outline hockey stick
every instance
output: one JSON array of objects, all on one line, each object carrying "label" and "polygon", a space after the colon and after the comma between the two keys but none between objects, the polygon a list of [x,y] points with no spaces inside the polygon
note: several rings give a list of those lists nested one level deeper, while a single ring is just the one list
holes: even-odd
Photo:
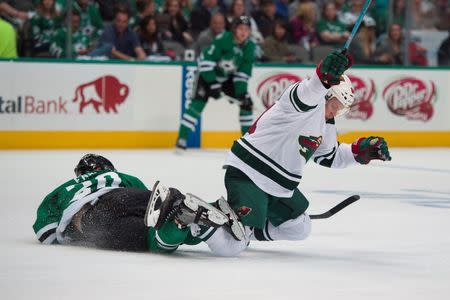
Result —
[{"label": "hockey stick", "polygon": [[311,215],[309,215],[310,219],[322,219],[329,218],[349,205],[360,199],[360,195],[353,195],[344,200],[329,210],[321,214]]},{"label": "hockey stick", "polygon": [[342,49],[342,53],[346,53],[349,47],[359,28],[368,9],[370,5],[372,0],[366,0],[366,1],[361,11],[359,16],[354,25],[352,31],[343,48]]}]

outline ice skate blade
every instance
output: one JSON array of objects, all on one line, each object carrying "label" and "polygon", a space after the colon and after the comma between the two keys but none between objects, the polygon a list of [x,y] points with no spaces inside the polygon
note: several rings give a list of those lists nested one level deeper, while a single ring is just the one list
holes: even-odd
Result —
[{"label": "ice skate blade", "polygon": [[243,225],[239,220],[238,216],[237,215],[231,208],[226,200],[222,197],[218,200],[218,204],[222,212],[229,217],[230,223],[229,229],[230,229],[232,234],[236,239],[240,241],[245,239],[245,229]]},{"label": "ice skate blade", "polygon": [[153,187],[148,206],[147,207],[144,222],[147,227],[155,227],[158,221],[161,212],[160,209],[163,203],[167,198],[169,191],[169,189],[164,186],[158,180]]},{"label": "ice skate blade", "polygon": [[198,211],[199,207],[203,207],[206,211],[206,218],[211,222],[218,226],[225,224],[228,220],[227,216],[215,207],[212,205],[202,200],[193,194],[187,193],[185,198],[184,203],[189,209],[193,211],[193,212]]}]

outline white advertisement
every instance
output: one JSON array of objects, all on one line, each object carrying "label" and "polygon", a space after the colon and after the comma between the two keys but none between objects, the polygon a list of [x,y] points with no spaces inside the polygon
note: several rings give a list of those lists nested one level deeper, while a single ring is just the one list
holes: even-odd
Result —
[{"label": "white advertisement", "polygon": [[[193,73],[180,65],[121,64],[113,63],[73,63],[13,62],[1,61],[0,69],[0,131],[116,131],[169,132],[174,135],[178,130],[183,93],[192,93],[192,84]],[[350,113],[338,121],[341,133],[353,131],[450,131],[450,121],[448,117],[450,110],[450,71],[445,69],[393,68],[362,68],[354,67],[348,73],[352,81],[357,100]],[[248,88],[255,106],[254,115],[255,119],[276,100],[289,85],[312,75],[315,69],[302,67],[265,67],[259,66],[254,68]],[[239,132],[239,110],[237,104],[231,104],[225,99],[215,101],[210,99],[202,115],[201,132]]]},{"label": "white advertisement", "polygon": [[180,66],[156,65],[70,63],[0,62],[0,130],[30,130],[34,131],[45,130],[123,130],[172,131],[177,129],[179,119],[182,79]]},{"label": "white advertisement", "polygon": [[[339,120],[339,128],[344,131],[373,130],[408,131],[420,131],[435,130],[445,131],[450,129],[450,122],[448,116],[450,109],[450,103],[448,97],[450,90],[450,74],[449,70],[431,69],[369,69],[353,68],[348,73],[353,85],[356,98],[354,105],[349,114]],[[249,91],[255,104],[255,114],[258,115],[278,99],[282,92],[292,83],[306,78],[312,75],[315,69],[311,68],[269,68],[259,67],[254,69],[253,75],[249,85]]]}]

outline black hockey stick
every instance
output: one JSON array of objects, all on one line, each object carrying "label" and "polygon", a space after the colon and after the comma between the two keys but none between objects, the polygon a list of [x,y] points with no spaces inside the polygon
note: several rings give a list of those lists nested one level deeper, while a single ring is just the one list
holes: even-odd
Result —
[{"label": "black hockey stick", "polygon": [[322,219],[329,218],[349,205],[360,199],[360,195],[353,195],[344,200],[329,210],[321,214],[311,215],[309,215],[310,219]]}]

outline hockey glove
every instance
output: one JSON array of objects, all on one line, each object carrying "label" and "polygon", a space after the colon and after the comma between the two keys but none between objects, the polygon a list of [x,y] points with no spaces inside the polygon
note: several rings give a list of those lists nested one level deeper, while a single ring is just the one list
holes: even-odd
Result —
[{"label": "hockey glove", "polygon": [[209,96],[215,99],[219,99],[221,94],[221,87],[222,89],[221,83],[214,81],[216,82],[212,82],[209,87]]},{"label": "hockey glove", "polygon": [[320,62],[316,69],[316,73],[326,88],[329,88],[330,86],[339,84],[340,78],[347,69],[351,67],[352,61],[351,56],[338,51],[335,51],[327,55],[327,57]]},{"label": "hockey glove", "polygon": [[368,164],[372,160],[377,159],[385,161],[390,161],[391,159],[386,141],[381,137],[371,136],[367,138],[360,138],[353,143],[351,147],[355,160],[361,164]]},{"label": "hockey glove", "polygon": [[245,110],[250,111],[252,111],[253,105],[253,103],[249,94],[247,93],[244,94],[238,97],[238,99],[240,102],[240,107]]}]

